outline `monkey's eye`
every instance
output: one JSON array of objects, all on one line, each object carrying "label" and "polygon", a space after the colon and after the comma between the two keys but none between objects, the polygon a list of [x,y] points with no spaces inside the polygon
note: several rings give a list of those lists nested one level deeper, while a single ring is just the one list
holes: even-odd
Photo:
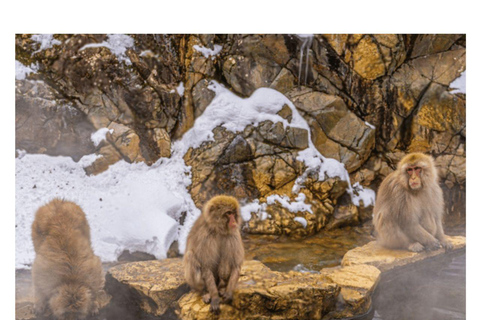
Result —
[{"label": "monkey's eye", "polygon": [[417,174],[419,174],[422,170],[422,168],[420,167],[415,167],[414,169]]},{"label": "monkey's eye", "polygon": [[413,168],[407,168],[407,170],[406,170],[409,175],[411,175],[413,172]]}]

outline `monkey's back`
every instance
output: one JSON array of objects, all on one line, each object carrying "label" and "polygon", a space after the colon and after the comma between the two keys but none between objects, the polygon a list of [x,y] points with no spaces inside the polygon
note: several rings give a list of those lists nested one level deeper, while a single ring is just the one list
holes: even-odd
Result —
[{"label": "monkey's back", "polygon": [[79,206],[72,202],[56,199],[38,209],[32,228],[32,238],[36,254],[32,269],[34,285],[40,287],[44,291],[50,291],[62,283],[79,283],[98,290],[103,286],[103,279],[101,261],[92,251],[90,237],[90,229],[84,213]]}]

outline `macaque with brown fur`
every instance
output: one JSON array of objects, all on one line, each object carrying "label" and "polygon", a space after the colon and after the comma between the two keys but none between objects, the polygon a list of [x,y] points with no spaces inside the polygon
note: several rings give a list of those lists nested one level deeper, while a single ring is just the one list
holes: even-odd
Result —
[{"label": "macaque with brown fur", "polygon": [[240,230],[241,219],[239,202],[234,198],[229,196],[220,195],[210,199],[204,207],[202,213],[193,226],[188,236],[185,257],[184,255],[185,275],[186,281],[192,289],[203,295],[203,301],[210,304],[210,312],[219,313],[220,296],[226,304],[232,301],[234,289],[238,281],[242,264],[244,259],[244,250]]},{"label": "macaque with brown fur", "polygon": [[380,185],[374,210],[373,224],[377,233],[377,239],[382,246],[393,249],[406,249],[416,252],[426,249],[431,250],[443,247],[448,250],[452,248],[452,244],[445,237],[442,225],[442,219],[444,212],[444,205],[443,194],[438,182],[437,170],[432,157],[421,153],[412,153],[405,156],[399,163],[396,171],[390,173]]},{"label": "macaque with brown fur", "polygon": [[35,312],[40,316],[52,314],[55,319],[62,320],[84,319],[91,314],[97,314],[99,307],[98,299],[104,285],[104,277],[100,259],[95,256],[91,247],[90,230],[85,214],[79,206],[72,202],[59,199],[55,199],[37,210],[32,227],[32,238],[36,255],[32,268],[32,272],[35,295]]}]

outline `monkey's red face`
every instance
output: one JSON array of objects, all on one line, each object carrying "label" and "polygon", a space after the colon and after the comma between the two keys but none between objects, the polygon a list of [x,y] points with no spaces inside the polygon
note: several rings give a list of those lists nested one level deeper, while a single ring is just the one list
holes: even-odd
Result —
[{"label": "monkey's red face", "polygon": [[238,225],[237,216],[236,212],[230,211],[226,212],[226,213],[228,228],[232,230],[233,229],[237,228]]},{"label": "monkey's red face", "polygon": [[421,176],[423,171],[422,167],[418,166],[409,166],[405,169],[409,177],[409,185],[412,190],[417,190],[421,188],[422,186]]}]

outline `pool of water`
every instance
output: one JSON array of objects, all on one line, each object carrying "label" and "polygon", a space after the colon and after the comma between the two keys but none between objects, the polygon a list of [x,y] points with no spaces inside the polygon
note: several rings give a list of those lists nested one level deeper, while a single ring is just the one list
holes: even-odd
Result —
[{"label": "pool of water", "polygon": [[384,273],[374,295],[373,311],[372,320],[379,320],[442,320],[465,319],[466,315],[466,257],[465,250],[452,254],[447,254],[436,259],[408,266],[400,270],[394,270],[388,273]]},{"label": "pool of water", "polygon": [[345,253],[354,248],[363,245],[375,239],[371,234],[373,229],[370,223],[360,227],[348,227],[327,231],[321,233],[304,239],[294,240],[285,237],[256,235],[248,235],[244,236],[244,243],[246,255],[246,259],[259,260],[273,270],[285,272],[292,270],[303,271],[319,271],[326,267],[331,267],[339,265]]}]

